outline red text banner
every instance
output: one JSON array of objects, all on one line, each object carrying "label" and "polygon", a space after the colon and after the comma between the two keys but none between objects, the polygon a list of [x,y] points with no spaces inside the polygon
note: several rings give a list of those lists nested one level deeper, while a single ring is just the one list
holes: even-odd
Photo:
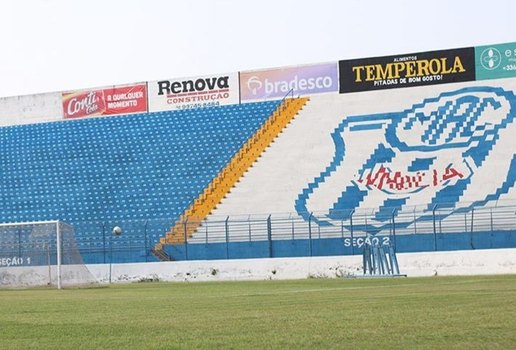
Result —
[{"label": "red text banner", "polygon": [[62,94],[64,119],[69,119],[103,115],[114,115],[147,112],[147,89],[146,84],[139,84],[130,86],[103,88],[105,89],[86,90]]}]

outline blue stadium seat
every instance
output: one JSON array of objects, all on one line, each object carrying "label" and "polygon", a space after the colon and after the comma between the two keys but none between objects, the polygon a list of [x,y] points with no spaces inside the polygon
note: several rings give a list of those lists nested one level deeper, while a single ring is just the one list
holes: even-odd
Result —
[{"label": "blue stadium seat", "polygon": [[[0,208],[1,222],[21,222],[59,219],[74,225],[78,244],[87,263],[106,262],[106,257],[99,253],[112,239],[109,230],[110,224],[123,222],[128,228],[123,236],[114,240],[117,247],[138,247],[137,252],[145,245],[150,249],[173,223],[194,198],[203,190],[245,142],[264,122],[278,106],[278,101],[265,102],[183,111],[176,111],[84,119],[29,125],[19,125],[0,128],[0,193],[2,197]],[[142,261],[149,258],[145,254],[122,255],[116,254],[121,261]],[[163,219],[161,224],[142,229],[142,221]],[[98,253],[88,254],[93,249]]]}]

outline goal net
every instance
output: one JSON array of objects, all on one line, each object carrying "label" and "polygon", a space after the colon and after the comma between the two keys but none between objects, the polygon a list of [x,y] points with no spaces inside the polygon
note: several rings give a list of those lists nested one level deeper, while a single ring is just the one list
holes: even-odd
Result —
[{"label": "goal net", "polygon": [[59,221],[48,221],[44,222],[13,223],[0,224],[0,287],[54,286],[58,288],[69,286],[81,285],[94,283],[95,279],[84,263],[76,243],[73,226]]}]

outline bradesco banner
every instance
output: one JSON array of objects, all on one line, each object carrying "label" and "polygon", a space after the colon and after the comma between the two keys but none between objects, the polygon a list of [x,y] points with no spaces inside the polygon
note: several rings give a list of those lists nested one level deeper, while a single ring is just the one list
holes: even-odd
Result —
[{"label": "bradesco banner", "polygon": [[504,43],[506,44],[501,44],[485,46],[475,47],[475,54],[476,76],[476,80],[492,79],[516,77],[516,43]]},{"label": "bradesco banner", "polygon": [[474,47],[466,48],[418,53],[411,54],[339,61],[340,93],[418,86],[436,84],[471,81],[475,80]]},{"label": "bradesco banner", "polygon": [[149,112],[212,107],[239,103],[238,73],[232,73],[230,74],[225,74],[188,78],[183,78],[148,82],[149,100]]},{"label": "bradesco banner", "polygon": [[91,116],[126,114],[147,112],[147,93],[146,84],[137,84],[139,85],[120,86],[116,86],[108,88],[62,93],[62,99],[63,111],[65,119],[79,118]]},{"label": "bradesco banner", "polygon": [[309,95],[321,93],[338,92],[338,75],[336,63],[326,63],[313,65],[281,68],[257,71],[241,72],[240,77],[241,100],[261,100],[282,98],[292,89],[296,95]]}]

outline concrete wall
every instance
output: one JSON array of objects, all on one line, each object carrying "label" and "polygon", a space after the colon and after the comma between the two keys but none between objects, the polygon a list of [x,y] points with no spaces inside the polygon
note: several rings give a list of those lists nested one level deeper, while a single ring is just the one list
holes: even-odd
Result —
[{"label": "concrete wall", "polygon": [[[212,281],[290,279],[319,278],[334,278],[352,275],[362,275],[362,256],[352,256],[296,258],[191,261],[124,264],[113,264],[112,269],[112,282],[135,282],[145,280],[155,280],[179,282],[184,281]],[[494,249],[488,250],[397,254],[401,273],[406,274],[410,277],[423,276],[512,274],[516,274],[516,249]],[[105,264],[87,265],[91,272],[99,282],[104,283],[109,282],[109,265]]]},{"label": "concrete wall", "polygon": [[[53,286],[57,286],[57,266],[46,266],[10,266],[8,267],[0,267],[0,288],[5,287],[20,287]],[[80,284],[89,284],[97,281],[88,269],[86,265],[62,265],[61,270],[61,283],[62,287],[74,286]]]},{"label": "concrete wall", "polygon": [[1,98],[0,99],[0,126],[5,126],[29,124],[62,120],[63,116],[62,106],[61,93],[49,93]]},{"label": "concrete wall", "polygon": [[[108,283],[111,277],[112,283],[123,283],[156,280],[175,282],[253,280],[278,280],[316,278],[336,278],[362,275],[362,256],[352,256],[295,258],[191,261],[147,263],[113,264],[104,264],[86,265],[90,273],[79,267],[63,269],[63,283],[65,287],[78,281],[89,281],[92,275],[99,283]],[[413,277],[426,276],[516,274],[516,249],[492,249],[486,250],[420,253],[403,253],[397,255],[401,273]],[[24,287],[48,284],[49,278],[48,267],[9,267],[0,269],[0,287]],[[56,284],[56,272],[54,267],[51,272],[52,285]]]},{"label": "concrete wall", "polygon": [[[342,238],[338,232],[333,231],[333,237],[319,238],[314,226],[313,238],[307,238],[296,237],[296,239],[268,240],[242,241],[218,242],[166,245],[164,249],[168,255],[174,257],[174,261],[185,260],[189,261],[196,260],[242,259],[279,258],[302,257],[360,255],[363,251],[364,244],[381,245],[395,245],[397,253],[409,253],[443,251],[457,251],[491,249],[501,249],[516,248],[516,232],[512,230],[496,231],[451,233],[447,232],[434,234],[429,233],[396,235],[356,236],[351,237],[347,232]],[[122,260],[113,260],[117,262],[125,262]]]}]

